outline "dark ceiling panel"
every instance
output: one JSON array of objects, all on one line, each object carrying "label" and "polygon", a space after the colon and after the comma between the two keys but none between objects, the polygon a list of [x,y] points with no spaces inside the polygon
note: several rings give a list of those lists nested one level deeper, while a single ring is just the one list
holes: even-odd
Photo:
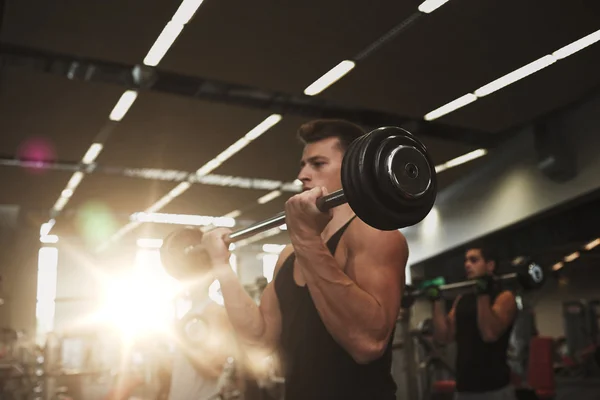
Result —
[{"label": "dark ceiling panel", "polygon": [[[347,76],[322,94],[326,97],[335,100],[350,100],[355,104],[419,118],[429,112],[510,72],[600,28],[600,3],[587,0],[570,1],[567,6],[564,1],[530,1],[512,0],[497,2],[475,0],[449,1],[433,13],[422,18],[412,27],[375,53]],[[577,75],[577,70],[571,70],[563,79]],[[487,123],[488,130],[496,130],[496,125]]]},{"label": "dark ceiling panel", "polygon": [[502,90],[485,97],[439,120],[450,124],[485,130],[503,130],[527,122],[577,100],[590,93],[591,90],[600,90],[600,44],[596,44],[554,64]]},{"label": "dark ceiling panel", "polygon": [[65,0],[52,1],[38,0],[7,1],[7,7],[2,35],[2,39],[7,42],[41,48],[47,50],[130,63],[141,63],[146,54],[181,2],[177,0],[146,1],[142,0],[113,0],[91,1]]},{"label": "dark ceiling panel", "polygon": [[[105,150],[98,159],[98,163],[131,167],[145,167],[175,169],[193,172],[231,145],[268,116],[265,112],[213,103],[175,96],[148,92],[144,92],[138,98],[124,119],[112,133]],[[253,148],[255,144],[250,144],[248,148]]]},{"label": "dark ceiling panel", "polygon": [[0,204],[13,204],[20,205],[23,209],[27,209],[34,213],[38,213],[47,220],[49,211],[60,195],[66,184],[70,178],[71,174],[60,171],[47,171],[33,170],[11,167],[0,167],[0,181],[3,187],[0,193]]},{"label": "dark ceiling panel", "polygon": [[65,208],[65,212],[69,212],[69,210],[80,210],[90,206],[94,206],[105,207],[111,210],[111,214],[120,214],[127,216],[134,212],[142,211],[158,200],[171,189],[175,186],[173,183],[107,175],[93,174],[84,178]]},{"label": "dark ceiling panel", "polygon": [[[36,148],[48,149],[55,158],[72,161],[79,161],[91,144],[95,136],[108,119],[108,116],[118,99],[122,90],[109,86],[70,81],[54,76],[25,72],[11,68],[3,69],[0,78],[0,151],[6,156],[16,156],[18,151],[24,151],[28,154],[36,154]],[[31,153],[24,149],[30,149]]]},{"label": "dark ceiling panel", "polygon": [[321,1],[314,0],[295,2],[293,7],[286,1],[264,0],[244,2],[232,0],[205,1],[192,22],[186,29],[162,63],[164,68],[182,73],[209,77],[289,92],[299,92],[342,60],[350,58],[377,39],[416,10],[418,1],[393,2],[382,0],[351,3],[343,0]]}]

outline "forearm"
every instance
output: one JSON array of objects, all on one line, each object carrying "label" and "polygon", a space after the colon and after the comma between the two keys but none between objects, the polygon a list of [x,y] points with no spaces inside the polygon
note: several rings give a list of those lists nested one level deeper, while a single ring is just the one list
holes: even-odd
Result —
[{"label": "forearm", "polygon": [[363,290],[341,270],[337,262],[321,240],[315,240],[309,243],[294,243],[297,264],[303,273],[316,308],[327,329],[337,342],[343,347],[357,360],[370,358],[383,347],[387,332],[384,310],[374,297]]},{"label": "forearm", "polygon": [[432,320],[434,328],[434,339],[439,343],[448,343],[450,340],[449,333],[448,320],[445,311],[444,306],[441,300],[437,300],[432,303]]},{"label": "forearm", "polygon": [[477,297],[477,307],[478,325],[482,339],[485,341],[496,341],[501,334],[503,328],[501,321],[492,309],[492,305],[489,294]]},{"label": "forearm", "polygon": [[229,265],[223,265],[225,266],[215,267],[223,296],[224,300],[224,304],[230,321],[239,338],[246,344],[253,345],[260,345],[265,332],[265,321],[258,306],[241,284],[238,278]]}]

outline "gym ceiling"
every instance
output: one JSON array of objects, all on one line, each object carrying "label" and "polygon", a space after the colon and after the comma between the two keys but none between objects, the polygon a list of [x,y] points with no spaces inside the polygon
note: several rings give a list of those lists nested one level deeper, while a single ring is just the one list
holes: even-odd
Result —
[{"label": "gym ceiling", "polygon": [[[119,72],[143,63],[149,50],[178,9],[182,0],[119,0],[85,1],[6,0],[0,36],[0,153],[4,159],[21,157],[33,148],[46,148],[54,161],[79,163],[93,143],[103,144],[95,162],[102,167],[154,168],[195,172],[271,115],[280,113],[283,119],[209,173],[213,174],[291,182],[296,178],[301,148],[295,138],[295,129],[316,115],[340,116],[339,109],[355,110],[348,114],[368,129],[381,125],[377,120],[401,123],[419,135],[429,148],[436,165],[482,147],[494,152],[494,146],[509,137],[511,129],[541,117],[594,91],[600,82],[600,44],[595,44],[528,77],[431,122],[424,121],[425,114],[543,56],[600,29],[600,4],[595,0],[451,0],[430,14],[418,12],[422,0],[353,2],[343,1],[259,1],[206,0],[155,68],[172,79],[160,90],[141,88],[134,103],[119,123],[108,118],[127,87],[116,79],[103,82],[93,73],[112,66]],[[0,204],[19,205],[23,222],[37,227],[55,217],[50,233],[73,241],[100,229],[103,241],[127,225],[133,213],[149,210],[179,183],[95,172],[86,174],[58,213],[50,214],[74,172],[0,166],[1,191]],[[239,220],[252,221],[280,212],[291,191],[261,205],[256,201],[273,190],[237,188],[195,183],[155,212],[218,216],[242,209]],[[316,97],[303,95],[306,87],[344,60],[357,60],[354,69]],[[129,231],[121,231],[123,239],[162,237],[175,226],[143,222]],[[195,77],[229,88],[225,96],[181,94],[175,88],[184,93]],[[439,173],[441,189],[481,165],[484,157]],[[272,100],[278,96],[287,105],[293,98],[298,104],[315,105],[307,115],[304,107],[281,108]],[[237,92],[250,93],[256,101],[247,103],[231,101]],[[285,232],[267,241],[285,241]],[[58,71],[49,60],[70,68]]]}]

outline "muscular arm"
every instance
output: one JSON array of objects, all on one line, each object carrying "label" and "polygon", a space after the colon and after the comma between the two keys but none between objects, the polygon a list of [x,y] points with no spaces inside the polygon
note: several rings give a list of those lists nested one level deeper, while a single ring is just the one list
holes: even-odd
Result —
[{"label": "muscular arm", "polygon": [[352,240],[352,234],[348,235],[348,253],[345,273],[320,238],[310,241],[299,241],[294,244],[297,264],[302,271],[314,303],[327,329],[338,343],[359,363],[367,363],[379,357],[383,352],[393,329],[399,310],[401,295],[404,284],[404,271],[408,255],[408,248],[403,236],[398,231],[386,232],[376,231],[358,220],[354,235],[360,240]]},{"label": "muscular arm", "polygon": [[503,291],[496,299],[492,306],[490,297],[486,295],[477,297],[477,308],[478,324],[482,339],[487,342],[493,342],[499,339],[501,335],[505,332],[514,320],[516,315],[517,309],[515,298],[513,294],[508,291]]},{"label": "muscular arm", "polygon": [[278,301],[274,287],[274,279],[286,257],[291,253],[292,249],[289,245],[282,251],[274,271],[273,280],[264,289],[259,305],[250,297],[239,281],[237,276],[228,265],[217,267],[221,289],[224,299],[224,303],[229,319],[240,339],[247,346],[274,349],[280,332],[281,319]]},{"label": "muscular arm", "polygon": [[434,339],[439,343],[448,344],[454,341],[455,335],[455,314],[456,306],[460,298],[460,296],[455,299],[452,310],[446,315],[442,299],[435,301],[432,306],[432,319],[434,326]]}]

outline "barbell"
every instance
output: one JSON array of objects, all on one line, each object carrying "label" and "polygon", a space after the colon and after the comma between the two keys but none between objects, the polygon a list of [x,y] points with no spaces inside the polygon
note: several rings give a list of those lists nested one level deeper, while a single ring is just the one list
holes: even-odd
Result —
[{"label": "barbell", "polygon": [[[517,271],[497,276],[495,279],[497,282],[510,283],[518,283],[523,289],[530,290],[540,289],[545,282],[545,275],[543,269],[537,262],[527,259],[513,267]],[[429,287],[435,286],[444,294],[451,292],[456,295],[468,292],[474,290],[477,283],[477,280],[470,280],[448,284],[444,284],[444,278],[439,277],[434,279],[423,282],[418,288],[410,288],[406,290],[405,296],[412,298],[424,297]],[[404,300],[407,304],[411,302]]]},{"label": "barbell", "polygon": [[[433,207],[437,194],[437,180],[434,166],[424,144],[408,131],[397,127],[381,127],[361,136],[350,144],[343,157],[341,168],[341,189],[318,199],[316,205],[324,213],[347,202],[353,211],[362,221],[376,229],[390,231],[417,224],[425,218]],[[188,279],[196,275],[199,262],[206,263],[206,254],[198,248],[204,234],[199,229],[187,227],[173,232],[166,237],[160,251],[162,263],[169,274],[178,279]],[[233,243],[284,224],[286,216],[284,211],[270,218],[229,234],[228,241]]]}]

